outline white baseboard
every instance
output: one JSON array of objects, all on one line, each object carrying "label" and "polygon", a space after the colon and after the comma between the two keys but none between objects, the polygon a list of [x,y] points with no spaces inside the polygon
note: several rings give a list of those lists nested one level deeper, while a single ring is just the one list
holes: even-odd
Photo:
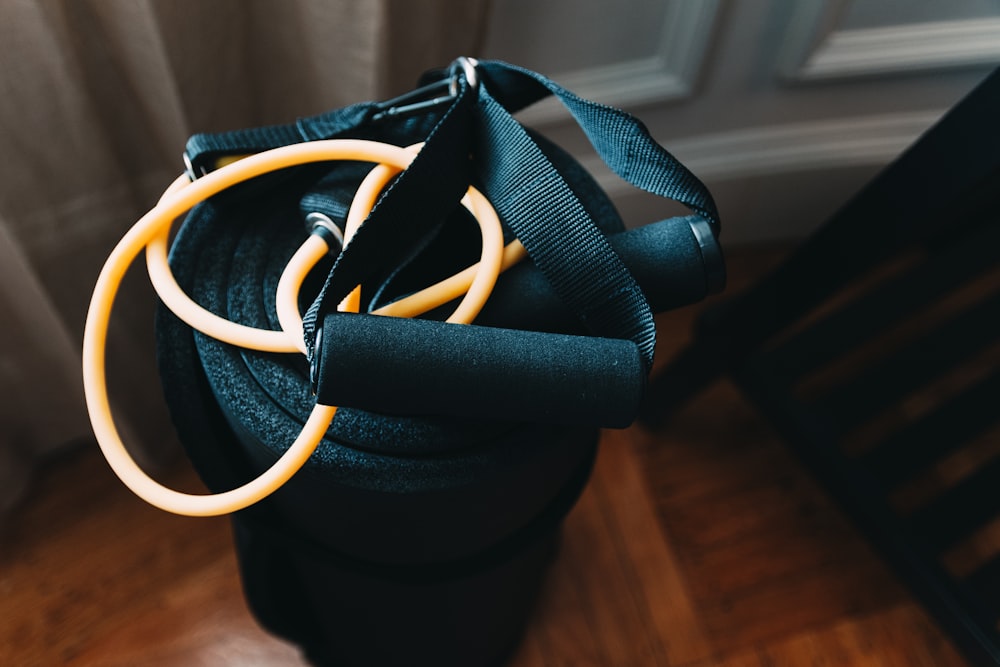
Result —
[{"label": "white baseboard", "polygon": [[[663,141],[664,146],[702,180],[712,182],[785,173],[887,164],[910,145],[943,115],[944,111],[920,111],[750,128],[735,131]],[[632,188],[608,170],[594,154],[582,156],[582,164],[594,174],[601,186],[613,196],[627,192]]]},{"label": "white baseboard", "polygon": [[[722,215],[723,239],[726,244],[793,241],[808,234],[869,179],[913,143],[944,114],[937,110],[817,121],[748,129],[661,142],[679,159],[711,188]],[[641,225],[678,212],[660,199],[640,192],[616,176],[590,151],[580,160],[620,208],[628,226]]]}]

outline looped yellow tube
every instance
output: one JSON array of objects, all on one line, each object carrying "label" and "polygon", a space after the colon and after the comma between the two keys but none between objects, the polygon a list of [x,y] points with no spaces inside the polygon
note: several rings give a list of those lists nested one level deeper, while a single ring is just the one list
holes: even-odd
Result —
[{"label": "looped yellow tube", "polygon": [[[137,221],[113,249],[98,278],[88,312],[83,341],[83,377],[88,410],[97,441],[115,474],[139,497],[164,510],[189,516],[213,516],[238,511],[268,496],[287,481],[304,465],[324,436],[336,412],[336,407],[316,404],[296,440],[271,468],[246,484],[223,493],[202,495],[182,493],[165,487],[148,476],[129,455],[114,424],[108,397],[105,360],[108,325],[117,291],[132,261],[148,246],[147,261],[156,288],[167,294],[165,301],[184,321],[209,335],[252,349],[301,351],[301,318],[294,304],[303,279],[322,253],[313,237],[304,244],[285,268],[277,297],[283,314],[281,331],[266,331],[243,326],[210,313],[186,297],[177,285],[166,263],[166,244],[172,222],[200,202],[236,184],[276,170],[307,163],[340,160],[366,161],[378,164],[366,178],[352,202],[347,239],[367,215],[387,181],[412,161],[414,152],[384,143],[358,140],[324,140],[286,146],[243,158],[188,184],[176,180],[153,209]],[[394,303],[396,316],[413,316],[456,298],[455,287],[466,289],[466,295],[450,322],[468,322],[474,319],[490,294],[501,269],[524,255],[519,243],[504,250],[500,223],[490,203],[471,188],[467,198],[482,231],[483,245],[480,263],[428,289],[428,298]],[[341,306],[342,311],[352,307],[350,296]]]}]

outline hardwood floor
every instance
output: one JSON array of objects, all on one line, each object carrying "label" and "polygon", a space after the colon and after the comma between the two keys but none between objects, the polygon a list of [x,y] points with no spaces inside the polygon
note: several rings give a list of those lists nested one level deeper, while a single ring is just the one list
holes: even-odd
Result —
[{"label": "hardwood floor", "polygon": [[[511,664],[515,667],[598,665],[757,667],[840,665],[960,666],[966,663],[792,456],[728,383],[722,382],[684,408],[667,426],[655,433],[638,428],[605,432],[593,480],[566,522],[562,544],[525,637]],[[243,604],[227,520],[179,518],[148,507],[119,485],[94,447],[85,447],[51,465],[22,509],[0,536],[0,666],[184,666],[303,665],[295,648],[260,631]],[[665,361],[684,343],[695,308],[660,316],[659,360]],[[773,252],[745,252],[730,259],[734,290],[779,256]],[[192,489],[198,484],[189,468],[179,466],[163,478],[172,485]]]}]

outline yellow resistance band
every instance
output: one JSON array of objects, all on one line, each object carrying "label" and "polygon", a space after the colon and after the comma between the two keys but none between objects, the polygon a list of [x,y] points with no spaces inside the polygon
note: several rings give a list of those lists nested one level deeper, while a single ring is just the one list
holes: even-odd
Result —
[{"label": "yellow resistance band", "polygon": [[[301,318],[297,308],[297,294],[308,271],[327,252],[326,243],[312,234],[285,267],[277,294],[281,332],[246,327],[209,313],[185,296],[168,269],[165,251],[172,221],[206,199],[245,180],[277,170],[306,163],[339,160],[367,161],[379,164],[362,183],[351,206],[345,245],[367,215],[387,182],[414,159],[415,152],[387,144],[356,140],[325,140],[288,146],[253,155],[225,166],[191,183],[177,179],[157,204],[130,229],[113,250],[100,273],[89,308],[84,335],[83,356],[84,387],[92,425],[99,444],[112,469],[134,493],[156,507],[179,514],[198,516],[220,515],[245,508],[274,492],[302,467],[323,438],[337,409],[317,403],[298,437],[272,467],[253,480],[233,490],[217,494],[191,495],[168,489],[146,475],[127,452],[113,422],[107,391],[105,360],[107,332],[114,300],[124,275],[135,257],[146,247],[151,279],[166,304],[185,322],[211,336],[251,349],[292,352],[305,350],[301,340]],[[492,290],[499,271],[524,257],[524,250],[517,241],[503,249],[501,226],[491,205],[472,188],[462,202],[471,208],[480,225],[484,245],[479,263],[442,282],[381,309],[383,315],[414,316],[466,294],[450,321],[468,323],[476,316]],[[357,290],[341,304],[340,310],[357,310]]]}]

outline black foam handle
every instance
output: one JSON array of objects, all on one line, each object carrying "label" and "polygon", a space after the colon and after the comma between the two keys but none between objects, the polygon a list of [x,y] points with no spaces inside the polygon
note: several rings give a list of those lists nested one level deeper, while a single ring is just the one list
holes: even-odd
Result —
[{"label": "black foam handle", "polygon": [[647,378],[637,346],[628,340],[578,336],[358,314],[332,313],[323,320],[316,400],[321,404],[352,407],[392,414],[433,414],[482,419],[543,423],[586,424],[614,428],[627,427],[635,418]]},{"label": "black foam handle", "polygon": [[[653,312],[657,313],[701,301],[707,296],[721,291],[725,283],[725,267],[720,248],[707,220],[698,215],[671,218],[611,235],[607,239],[633,275],[646,296]],[[555,293],[540,270],[531,262],[523,262],[502,273],[487,303],[474,323],[489,326],[556,332],[584,333],[583,325]],[[442,318],[455,309],[453,303],[437,311],[432,315]]]}]

